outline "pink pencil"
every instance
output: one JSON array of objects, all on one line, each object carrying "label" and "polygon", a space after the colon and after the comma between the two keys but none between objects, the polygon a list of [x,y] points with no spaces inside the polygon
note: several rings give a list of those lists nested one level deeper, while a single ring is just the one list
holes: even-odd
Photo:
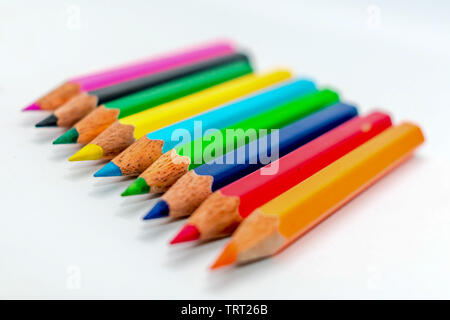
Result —
[{"label": "pink pencil", "polygon": [[218,42],[187,49],[158,57],[154,57],[130,64],[87,75],[72,78],[48,93],[29,106],[23,109],[23,111],[36,110],[54,110],[81,92],[86,92],[144,76],[185,65],[195,63],[207,59],[235,52],[234,46],[228,42]]}]

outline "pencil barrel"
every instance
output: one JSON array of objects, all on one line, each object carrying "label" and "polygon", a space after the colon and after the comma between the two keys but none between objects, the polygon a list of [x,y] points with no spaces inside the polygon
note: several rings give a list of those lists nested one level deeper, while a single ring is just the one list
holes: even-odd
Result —
[{"label": "pencil barrel", "polygon": [[[317,222],[323,219],[361,192],[409,156],[414,149],[424,142],[424,137],[419,127],[409,123],[405,123],[386,130],[367,142],[274,200],[259,209],[266,214],[276,214],[286,218],[281,219],[279,230],[281,234],[290,239],[304,232]],[[282,211],[277,205],[284,203]],[[292,206],[287,209],[287,204]]]},{"label": "pencil barrel", "polygon": [[88,93],[99,98],[99,105],[119,98],[137,92],[188,76],[216,67],[238,61],[250,63],[248,56],[242,53],[234,53],[212,58],[191,64],[185,65],[165,71],[114,85],[91,91]]}]

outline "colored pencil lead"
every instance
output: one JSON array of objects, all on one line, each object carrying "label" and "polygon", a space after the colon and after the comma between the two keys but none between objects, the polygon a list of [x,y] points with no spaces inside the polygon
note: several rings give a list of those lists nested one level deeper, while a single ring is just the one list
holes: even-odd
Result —
[{"label": "colored pencil lead", "polygon": [[41,110],[41,108],[35,103],[32,104],[28,106],[21,110],[24,111],[34,111]]},{"label": "colored pencil lead", "polygon": [[237,256],[238,252],[236,245],[232,242],[230,241],[226,246],[220,255],[216,260],[212,266],[209,268],[214,269],[215,269],[228,265],[232,264],[237,260]]},{"label": "colored pencil lead", "polygon": [[69,161],[77,161],[94,160],[98,160],[102,158],[103,154],[103,150],[100,146],[93,144],[89,144],[80,150],[69,158]]},{"label": "colored pencil lead", "polygon": [[78,131],[74,128],[72,128],[66,132],[62,135],[53,141],[53,144],[69,144],[76,143],[79,136]]},{"label": "colored pencil lead", "polygon": [[143,217],[143,220],[147,220],[154,219],[163,218],[168,216],[169,209],[166,201],[160,200],[162,201],[157,202],[155,206],[148,212],[146,216]]},{"label": "colored pencil lead", "polygon": [[105,177],[122,176],[122,174],[121,170],[117,165],[112,162],[109,162],[103,167],[94,174],[94,177]]},{"label": "colored pencil lead", "polygon": [[148,193],[150,192],[150,188],[146,181],[142,178],[139,178],[131,184],[121,195],[123,196],[127,196],[143,194]]},{"label": "colored pencil lead", "polygon": [[57,126],[58,118],[53,114],[35,124],[35,127],[55,127]]},{"label": "colored pencil lead", "polygon": [[200,237],[200,233],[197,227],[193,225],[187,224],[186,224],[175,237],[171,240],[170,244],[174,244],[191,241],[198,240]]}]

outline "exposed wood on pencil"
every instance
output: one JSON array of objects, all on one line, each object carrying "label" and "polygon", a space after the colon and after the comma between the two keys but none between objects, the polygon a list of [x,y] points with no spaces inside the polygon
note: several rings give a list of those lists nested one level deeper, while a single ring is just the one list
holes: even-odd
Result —
[{"label": "exposed wood on pencil", "polygon": [[261,214],[257,209],[255,212],[246,219],[246,229],[237,229],[233,236],[232,242],[236,247],[238,253],[236,257],[236,261],[237,263],[254,261],[266,256],[276,253],[282,245],[286,242],[286,238],[282,236],[278,230],[279,223],[279,219],[277,216]]},{"label": "exposed wood on pencil", "polygon": [[190,161],[188,157],[178,155],[174,149],[164,154],[157,160],[146,170],[139,176],[144,179],[150,187],[150,192],[155,193],[165,192],[183,175],[187,172]]},{"label": "exposed wood on pencil", "polygon": [[[238,209],[240,201],[238,197],[232,197],[223,195],[219,190],[208,197],[213,201],[206,201],[201,204],[198,210],[205,214],[194,215],[188,220],[188,224],[196,226],[201,232],[200,239],[210,239],[229,235],[230,230],[234,230],[239,223],[243,220],[239,213]],[[211,219],[215,223],[210,223]]]},{"label": "exposed wood on pencil", "polygon": [[106,108],[102,105],[97,108],[90,113],[84,118],[75,125],[75,128],[78,132],[78,143],[86,144],[90,142],[101,133],[117,120],[120,112],[118,109],[112,109]]},{"label": "exposed wood on pencil", "polygon": [[123,124],[116,122],[110,126],[101,134],[89,143],[99,146],[103,149],[103,155],[102,159],[112,159],[125,149],[131,145],[135,140],[133,133],[134,127],[130,125]]},{"label": "exposed wood on pencil", "polygon": [[195,171],[191,170],[183,176],[162,196],[162,200],[166,201],[170,209],[170,217],[177,218],[188,215],[192,212],[212,193],[211,188],[213,180],[212,176],[199,175],[195,173]]},{"label": "exposed wood on pencil", "polygon": [[41,109],[46,110],[54,110],[77,95],[81,89],[79,84],[70,82],[66,82],[61,85],[48,93],[39,99],[36,103]]},{"label": "exposed wood on pencil", "polygon": [[81,93],[71,99],[55,111],[54,115],[58,118],[57,125],[61,127],[70,127],[83,118],[97,106],[98,98],[95,96],[89,95],[85,93]]},{"label": "exposed wood on pencil", "polygon": [[142,173],[162,155],[162,149],[164,142],[161,140],[157,140],[149,139],[145,136],[143,136],[126,149],[111,161],[115,164],[120,168],[122,175],[129,176],[136,176]]}]

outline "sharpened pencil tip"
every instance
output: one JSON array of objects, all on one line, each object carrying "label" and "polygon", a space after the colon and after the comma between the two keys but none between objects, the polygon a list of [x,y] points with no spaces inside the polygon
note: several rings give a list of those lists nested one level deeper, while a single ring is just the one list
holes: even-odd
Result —
[{"label": "sharpened pencil tip", "polygon": [[78,131],[74,128],[71,128],[66,132],[55,140],[54,139],[53,144],[67,144],[76,143],[78,139],[79,135]]},{"label": "sharpened pencil tip", "polygon": [[122,176],[122,174],[121,170],[116,164],[111,161],[108,163],[103,167],[95,173],[94,172],[94,177],[107,177],[118,176]]},{"label": "sharpened pencil tip", "polygon": [[103,148],[95,144],[88,144],[73,155],[69,158],[69,161],[77,161],[94,160],[98,160],[102,158],[103,156]]},{"label": "sharpened pencil tip", "polygon": [[197,227],[193,225],[189,224],[186,224],[175,237],[171,240],[170,244],[175,244],[185,242],[198,240],[200,237],[200,233]]},{"label": "sharpened pencil tip", "polygon": [[35,124],[35,127],[53,127],[57,126],[58,118],[53,114]]},{"label": "sharpened pencil tip", "polygon": [[232,242],[229,242],[224,249],[220,255],[214,263],[210,268],[212,269],[216,269],[233,263],[237,260],[237,254],[238,254],[236,245]]},{"label": "sharpened pencil tip", "polygon": [[167,217],[169,213],[169,208],[167,202],[163,200],[157,202],[155,206],[147,213],[147,215],[143,217],[143,220],[157,219],[160,218]]},{"label": "sharpened pencil tip", "polygon": [[122,196],[129,196],[134,195],[145,194],[150,192],[150,188],[144,178],[139,178],[131,184],[122,194]]},{"label": "sharpened pencil tip", "polygon": [[28,106],[21,110],[24,111],[33,111],[42,110],[40,106],[38,105],[36,104],[38,103],[34,103]]}]

